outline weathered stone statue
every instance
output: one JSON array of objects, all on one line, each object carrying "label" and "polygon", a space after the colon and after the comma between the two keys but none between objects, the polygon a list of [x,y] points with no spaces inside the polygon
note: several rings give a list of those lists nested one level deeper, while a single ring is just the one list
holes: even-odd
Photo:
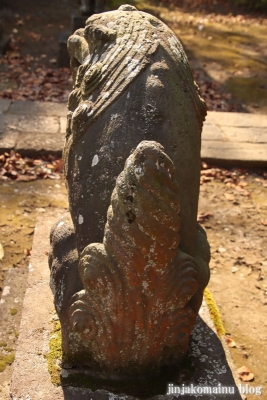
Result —
[{"label": "weathered stone statue", "polygon": [[206,113],[205,105],[199,96],[185,54],[179,41],[168,27],[151,15],[137,11],[133,6],[125,5],[115,11],[94,15],[87,20],[85,28],[77,31],[70,37],[68,43],[75,86],[69,98],[68,125],[63,157],[69,198],[70,214],[65,214],[51,232],[51,250],[49,262],[51,271],[51,287],[61,324],[64,365],[86,368],[86,373],[94,377],[115,380],[149,374],[159,374],[162,367],[181,363],[189,348],[189,339],[202,301],[203,291],[209,280],[209,247],[205,233],[196,221],[199,190],[201,129]]}]

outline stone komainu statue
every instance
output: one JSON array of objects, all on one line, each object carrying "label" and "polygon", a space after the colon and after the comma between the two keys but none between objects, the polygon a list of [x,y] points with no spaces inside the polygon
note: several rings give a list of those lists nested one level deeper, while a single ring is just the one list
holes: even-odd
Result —
[{"label": "stone komainu statue", "polygon": [[171,30],[156,18],[125,4],[115,11],[94,15],[87,20],[85,28],[77,30],[69,39],[68,45],[75,86],[69,98],[67,131],[63,157],[69,199],[70,213],[63,216],[51,231],[51,250],[49,261],[51,272],[51,287],[61,324],[64,362],[70,366],[85,366],[94,374],[102,377],[131,376],[150,371],[157,373],[162,366],[181,363],[188,350],[190,334],[194,326],[203,295],[203,291],[209,280],[209,247],[204,230],[196,223],[199,189],[201,132],[207,108],[199,95],[181,44]]}]

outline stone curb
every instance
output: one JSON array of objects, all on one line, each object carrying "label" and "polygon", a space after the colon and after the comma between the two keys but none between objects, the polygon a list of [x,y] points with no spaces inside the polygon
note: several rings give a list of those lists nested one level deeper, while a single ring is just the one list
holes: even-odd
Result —
[{"label": "stone curb", "polygon": [[[63,148],[66,125],[67,105],[63,103],[19,101],[11,102],[10,100],[0,99],[0,153],[13,149],[24,156],[35,157],[42,155],[53,154],[60,156]],[[224,166],[255,167],[267,167],[267,115],[221,112],[209,112],[203,127],[201,158],[208,163]]]}]

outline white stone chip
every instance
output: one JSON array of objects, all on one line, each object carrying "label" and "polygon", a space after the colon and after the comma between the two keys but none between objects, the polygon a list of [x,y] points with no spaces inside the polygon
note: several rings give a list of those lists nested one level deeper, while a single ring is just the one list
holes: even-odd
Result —
[{"label": "white stone chip", "polygon": [[10,286],[5,286],[3,290],[2,297],[3,297],[9,294],[10,292]]},{"label": "white stone chip", "polygon": [[98,164],[99,160],[99,159],[98,155],[94,155],[93,159],[92,160],[92,166],[91,164],[92,167]]},{"label": "white stone chip", "polygon": [[78,221],[79,224],[82,224],[84,222],[84,218],[83,217],[81,214],[79,214]]}]

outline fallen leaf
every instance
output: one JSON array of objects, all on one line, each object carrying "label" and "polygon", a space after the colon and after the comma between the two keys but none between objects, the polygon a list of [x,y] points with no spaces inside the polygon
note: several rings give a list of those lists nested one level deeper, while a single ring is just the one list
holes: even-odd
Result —
[{"label": "fallen leaf", "polygon": [[198,212],[197,218],[197,222],[202,223],[206,221],[211,217],[213,217],[213,213],[209,212],[203,213],[204,212],[200,212],[199,214]]},{"label": "fallen leaf", "polygon": [[227,336],[226,335],[225,339],[229,347],[234,348],[236,348],[236,344],[235,342],[231,337]]},{"label": "fallen leaf", "polygon": [[10,154],[6,152],[0,156],[0,180],[4,181],[9,180],[26,181],[24,182],[31,181],[37,179],[43,179],[47,178],[54,179],[61,179],[63,175],[63,163],[61,158],[57,158],[51,155],[37,159],[26,158],[21,157],[19,153],[17,153],[13,150],[11,150]]},{"label": "fallen leaf", "polygon": [[29,175],[18,175],[17,180],[18,181],[22,182],[26,182],[31,181],[37,179],[37,177],[32,175],[33,176]]},{"label": "fallen leaf", "polygon": [[29,249],[24,249],[24,253],[26,256],[30,256],[31,254],[31,250]]},{"label": "fallen leaf", "polygon": [[237,369],[237,370],[240,381],[241,380],[245,382],[249,382],[254,380],[254,374],[250,372],[250,370],[245,366],[243,366]]}]

